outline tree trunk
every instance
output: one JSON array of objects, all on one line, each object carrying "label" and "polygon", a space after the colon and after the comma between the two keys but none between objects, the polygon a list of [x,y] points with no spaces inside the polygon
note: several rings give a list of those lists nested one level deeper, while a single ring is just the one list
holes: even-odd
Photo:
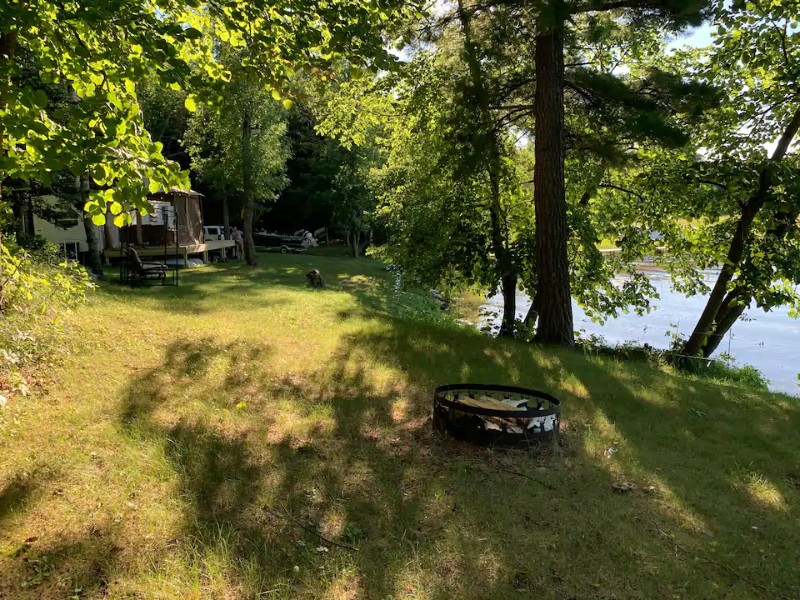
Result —
[{"label": "tree trunk", "polygon": [[33,234],[34,229],[33,224],[33,216],[31,200],[31,192],[28,190],[21,189],[12,191],[7,202],[10,201],[16,229],[17,239],[19,240],[28,235]]},{"label": "tree trunk", "polygon": [[25,235],[33,235],[35,232],[33,205],[30,193],[26,193],[24,199],[22,209],[22,227]]},{"label": "tree trunk", "polygon": [[[743,258],[755,217],[768,200],[773,178],[775,164],[783,159],[800,127],[800,108],[799,106],[782,135],[768,163],[761,171],[757,190],[743,206],[726,258],[704,309],[690,337],[680,352],[685,357],[701,356],[708,357],[716,350],[724,336],[742,313],[751,298],[727,290]],[[781,232],[777,231],[772,234],[782,240]]]},{"label": "tree trunk", "polygon": [[503,300],[503,316],[499,335],[505,337],[513,337],[515,333],[516,319],[516,298],[517,278],[516,274],[511,274],[504,277],[501,282],[502,286]]},{"label": "tree trunk", "polygon": [[106,249],[110,249],[115,247],[116,242],[113,238],[112,231],[111,227],[114,226],[107,219],[107,221],[103,229],[104,231],[104,244]]},{"label": "tree trunk", "polygon": [[503,314],[499,335],[503,337],[514,337],[516,314],[516,298],[517,276],[509,246],[507,226],[501,200],[502,155],[500,145],[490,107],[490,100],[476,47],[472,39],[470,17],[464,9],[462,0],[458,1],[458,13],[464,40],[464,56],[469,67],[472,83],[473,101],[478,113],[478,127],[472,138],[473,150],[477,156],[481,157],[489,179],[490,187],[489,212],[491,225],[491,239],[503,296]]},{"label": "tree trunk", "polygon": [[231,240],[230,209],[228,196],[226,189],[223,192],[223,200],[222,204],[223,214],[223,222],[224,240]]},{"label": "tree trunk", "polygon": [[143,235],[142,220],[142,216],[137,210],[135,213],[135,227],[136,245],[143,246]]},{"label": "tree trunk", "polygon": [[568,347],[574,346],[574,336],[569,274],[567,208],[565,194],[564,165],[565,156],[564,141],[564,103],[563,20],[556,25],[544,29],[536,36],[535,57],[536,83],[534,108],[535,120],[535,155],[534,178],[535,234],[537,268],[536,307],[538,326],[535,338],[537,342],[558,344]]},{"label": "tree trunk", "polygon": [[89,198],[90,186],[90,177],[86,174],[79,176],[79,200],[78,198],[79,209],[82,213],[82,220],[87,241],[88,250],[87,257],[87,266],[92,273],[101,278],[104,276],[103,269],[103,265],[97,233],[97,229],[93,223],[91,217],[83,209]]},{"label": "tree trunk", "polygon": [[253,186],[251,147],[252,126],[249,111],[245,110],[242,125],[242,174],[243,196],[243,211],[244,251],[247,264],[253,266],[257,265],[257,259],[253,233],[254,209],[255,204]]},{"label": "tree trunk", "polygon": [[763,199],[757,196],[750,199],[743,207],[724,263],[704,309],[690,337],[682,349],[681,354],[692,356],[700,355],[703,347],[713,338],[717,338],[715,348],[721,340],[714,326],[719,320],[720,313],[729,285],[742,258],[753,221],[758,211],[763,204]]},{"label": "tree trunk", "polygon": [[[228,240],[232,239],[230,221],[230,209],[227,190],[223,189],[222,193],[223,225],[223,239]],[[227,260],[229,249],[226,248],[222,250],[223,256]]]},{"label": "tree trunk", "polygon": [[538,317],[538,313],[536,309],[536,298],[535,293],[531,300],[531,304],[523,320],[523,326],[526,331],[531,331],[531,328],[537,323]]},{"label": "tree trunk", "polygon": [[730,292],[723,302],[723,307],[720,309],[718,319],[711,334],[707,338],[701,350],[701,354],[704,358],[708,358],[715,352],[729,330],[742,314],[747,306],[746,302],[733,302],[739,300],[738,295],[734,292]]}]

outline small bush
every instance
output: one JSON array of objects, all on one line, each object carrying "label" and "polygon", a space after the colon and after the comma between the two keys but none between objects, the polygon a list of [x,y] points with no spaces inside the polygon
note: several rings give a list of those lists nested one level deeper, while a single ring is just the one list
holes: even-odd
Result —
[{"label": "small bush", "polygon": [[60,262],[58,247],[38,237],[27,238],[22,245],[12,236],[4,236],[0,245],[0,396],[6,397],[16,393],[27,393],[34,367],[44,365],[57,343],[57,336],[61,329],[64,312],[84,300],[87,292],[93,285],[85,269],[76,263]]},{"label": "small bush", "polygon": [[754,389],[764,391],[768,390],[769,382],[758,369],[750,365],[739,365],[735,359],[727,354],[720,354],[716,359],[712,360],[705,359],[685,360],[680,363],[679,370],[694,374],[704,378],[725,382],[733,383]]}]

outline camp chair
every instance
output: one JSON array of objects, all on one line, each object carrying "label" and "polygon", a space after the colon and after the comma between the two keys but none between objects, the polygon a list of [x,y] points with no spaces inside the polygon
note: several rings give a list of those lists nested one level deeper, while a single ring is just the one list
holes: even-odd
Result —
[{"label": "camp chair", "polygon": [[150,279],[156,279],[163,280],[166,278],[167,264],[156,262],[143,262],[134,248],[128,248],[125,250],[129,262],[132,268],[132,272],[135,277],[141,280]]}]

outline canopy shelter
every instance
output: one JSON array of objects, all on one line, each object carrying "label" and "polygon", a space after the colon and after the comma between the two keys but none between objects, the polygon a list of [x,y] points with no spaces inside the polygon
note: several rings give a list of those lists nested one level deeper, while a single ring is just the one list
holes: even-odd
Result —
[{"label": "canopy shelter", "polygon": [[[202,194],[195,191],[173,188],[167,191],[161,190],[146,197],[154,209],[149,214],[142,216],[137,213],[132,214],[132,225],[121,228],[119,236],[123,246],[134,245],[140,257],[181,257],[184,266],[188,265],[188,256],[192,254],[203,254],[204,260],[208,261],[208,252],[213,251],[221,251],[234,246],[233,240],[224,240],[204,241],[204,234],[201,204]],[[124,252],[120,249],[105,252],[107,257],[122,257]]]},{"label": "canopy shelter", "polygon": [[[153,206],[154,210],[146,216],[135,215],[135,224],[129,227],[136,227],[136,235],[131,237],[140,246],[155,246],[168,245],[191,246],[203,243],[203,222],[201,210],[201,202],[202,194],[192,190],[182,190],[173,188],[168,191],[161,191],[147,196],[148,200]],[[168,220],[165,228],[164,217],[166,213]],[[163,210],[166,205],[168,210]]]}]

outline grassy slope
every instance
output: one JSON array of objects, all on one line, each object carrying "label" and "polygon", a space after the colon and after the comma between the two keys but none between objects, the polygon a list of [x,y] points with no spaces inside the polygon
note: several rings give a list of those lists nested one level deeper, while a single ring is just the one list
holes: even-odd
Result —
[{"label": "grassy slope", "polygon": [[[0,411],[0,597],[27,598],[99,597],[174,598],[268,598],[731,598],[800,596],[800,404],[787,398],[696,381],[649,368],[488,339],[466,329],[425,324],[397,317],[386,302],[380,269],[373,262],[321,257],[268,255],[256,271],[234,264],[184,273],[180,288],[124,290],[110,286],[70,319],[70,351],[55,372],[49,394],[20,400]],[[428,418],[433,384],[463,380],[514,383],[546,389],[563,399],[566,419],[561,453],[550,457],[476,449],[432,434]],[[319,552],[320,541],[288,520],[317,525],[325,537],[358,546],[358,553],[332,546]],[[330,284],[323,292],[305,289],[303,274],[311,265],[321,269]],[[611,492],[612,481],[633,480],[640,489],[624,496]]]}]

